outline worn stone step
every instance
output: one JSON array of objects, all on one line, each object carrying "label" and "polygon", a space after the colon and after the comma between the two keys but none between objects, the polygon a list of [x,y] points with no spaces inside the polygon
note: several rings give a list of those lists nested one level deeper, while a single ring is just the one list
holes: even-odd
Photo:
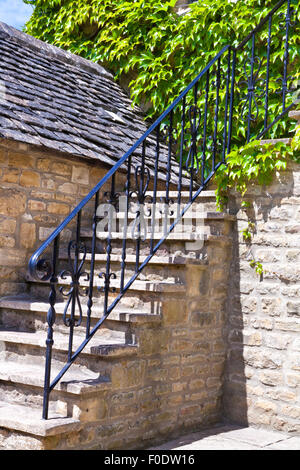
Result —
[{"label": "worn stone step", "polygon": [[[38,362],[33,364],[26,361],[26,357],[21,357],[13,360],[9,360],[9,355],[0,358],[0,381],[13,384],[19,386],[35,387],[42,394],[44,386],[44,366],[45,360],[42,356],[38,358]],[[94,393],[104,390],[111,386],[110,378],[106,375],[91,371],[85,367],[78,366],[77,364],[73,364],[58,383],[54,390],[74,395],[80,395]],[[51,376],[52,381],[62,369],[61,364],[52,361]]]},{"label": "worn stone step", "polygon": [[[174,253],[167,256],[154,256],[148,261],[147,266],[164,266],[185,267],[188,265],[207,266],[208,262],[207,257],[196,257],[196,253],[191,253],[186,256],[179,254]],[[94,258],[96,263],[106,263],[107,259],[107,253],[97,253]],[[122,253],[119,254],[115,254],[113,253],[110,257],[110,263],[122,263]],[[126,264],[136,264],[136,255],[126,254]],[[65,260],[69,258],[67,252],[61,251],[59,258]],[[85,257],[86,262],[91,261],[92,257],[91,253],[87,253]],[[141,254],[140,259],[140,265],[146,260],[147,256]],[[83,260],[83,254],[79,254],[79,260]]]},{"label": "worn stone step", "polygon": [[[17,431],[35,436],[41,436],[45,437],[58,435],[66,433],[79,432],[82,427],[82,423],[77,419],[70,417],[65,417],[58,413],[51,413],[51,419],[47,420],[42,419],[41,408],[36,408],[31,405],[25,405],[0,401],[0,427],[10,431]],[[2,444],[4,448],[10,449],[10,444],[3,442]],[[20,449],[24,450],[24,443],[21,437],[20,442]],[[15,439],[12,448],[16,451],[16,444]]]},{"label": "worn stone step", "polygon": [[[167,242],[178,241],[193,241],[199,238],[198,235],[202,235],[203,239],[207,238],[209,233],[209,227],[202,227],[203,231],[199,232],[199,234],[196,232],[173,232],[168,235],[166,239]],[[165,237],[164,232],[155,232],[152,236],[151,232],[147,232],[147,237],[145,242],[149,242],[151,238],[158,241]],[[110,232],[110,240],[123,240],[124,236],[123,231],[117,232]],[[92,238],[93,234],[91,230],[81,230],[81,238]],[[106,241],[108,237],[108,232],[101,232],[97,231],[97,239],[101,240]],[[127,240],[136,244],[136,240],[131,235],[130,229],[128,232]],[[141,238],[144,236],[143,231],[141,231]]]},{"label": "worn stone step", "polygon": [[[234,216],[228,213],[212,211],[202,211],[199,209],[195,210],[191,210],[193,206],[180,218],[185,222],[182,223],[187,223],[187,221],[194,220],[201,220],[205,221],[216,220],[231,220]],[[113,215],[118,219],[123,220],[127,218],[131,221],[135,219],[137,215],[138,206],[136,204],[128,213],[124,212],[117,212]],[[177,214],[176,205],[170,205],[169,209],[171,211],[168,215],[168,219],[172,222],[177,219]],[[155,221],[161,221],[166,219],[166,215],[162,211],[160,207],[157,207],[155,213]],[[152,215],[147,212],[148,205],[145,205],[144,219],[149,225],[152,220]],[[192,226],[192,223],[189,225]],[[151,207],[151,205],[148,206]]]},{"label": "worn stone step", "polygon": [[[140,291],[150,293],[185,293],[185,287],[183,284],[177,283],[172,280],[168,282],[140,280],[136,279],[132,284],[129,289],[132,291]],[[66,275],[63,280],[60,276],[58,279],[57,287],[70,286],[72,282],[72,278]],[[44,286],[50,286],[51,283],[35,279],[28,273],[26,276],[26,281],[32,283],[37,284],[41,284]],[[97,275],[94,280],[94,289],[104,288],[104,279],[100,278]],[[116,289],[117,293],[120,289],[120,280],[110,279],[110,289]],[[86,279],[85,281],[84,276],[80,281],[80,287],[83,288],[89,287],[89,283]],[[125,279],[124,286],[131,280],[129,279]]]},{"label": "worn stone step", "polygon": [[[216,195],[214,190],[204,190],[200,192],[195,201],[196,203],[198,200],[215,199],[216,199]],[[168,194],[170,199],[174,200],[176,203],[178,196],[178,191],[171,190]],[[166,190],[158,190],[156,193],[157,200],[161,200],[159,199],[162,198],[166,197]],[[181,200],[189,200],[190,196],[190,192],[188,191],[181,191]],[[153,191],[147,191],[146,194],[148,196],[153,196]]]},{"label": "worn stone step", "polygon": [[[93,355],[106,357],[118,357],[131,356],[137,353],[137,345],[126,344],[125,339],[125,335],[120,332],[100,328],[81,353],[83,355]],[[41,330],[34,332],[26,332],[7,329],[0,329],[0,342],[3,352],[8,346],[11,351],[12,346],[20,347],[22,353],[22,346],[37,347],[42,348],[41,355],[45,356],[46,340],[46,333]],[[54,336],[54,341],[53,350],[68,352],[68,347],[69,335],[67,334],[68,328],[65,334],[55,331]],[[73,351],[77,350],[84,340],[84,336],[75,333],[73,337]]]},{"label": "worn stone step", "polygon": [[[185,295],[186,291],[185,284],[173,281],[169,282],[135,280],[127,291],[122,296],[118,303],[119,311],[125,308],[127,312],[130,308],[132,312],[158,313],[159,309],[159,305],[163,300],[172,296],[178,298]],[[34,279],[27,273],[26,278],[30,291],[30,295],[42,299],[46,302],[50,291],[50,283]],[[104,283],[103,279],[95,276],[93,292],[94,311],[98,308],[102,318],[104,311],[104,292],[103,294]],[[69,276],[65,279],[58,278],[57,291],[57,302],[62,306],[66,304],[68,298],[60,293],[60,288],[65,288],[65,292],[69,291],[72,281]],[[110,290],[108,294],[108,307],[112,304],[120,293],[120,279],[111,279],[110,286]],[[84,276],[80,281],[80,300],[86,304],[88,299],[86,295],[83,295],[85,289],[89,288],[89,283]],[[124,287],[129,280],[125,279]]]},{"label": "worn stone step", "polygon": [[[0,313],[2,309],[2,324],[7,327],[9,326],[26,330],[32,330],[41,329],[42,327],[47,328],[46,320],[46,316],[49,309],[49,302],[31,296],[27,294],[19,294],[21,295],[4,297],[0,299]],[[155,326],[161,323],[161,317],[157,314],[152,314],[146,311],[129,308],[127,309],[117,306],[111,313],[106,321],[112,328],[114,323],[138,324],[142,325]],[[94,304],[92,311],[92,318],[94,322],[99,320],[103,315],[103,305]],[[64,302],[59,302],[55,305],[55,309],[57,316],[57,321],[62,317],[66,303]],[[85,320],[87,316],[87,306],[83,305],[82,313]],[[78,315],[78,309],[74,312]]]},{"label": "worn stone step", "polygon": [[[199,224],[196,231],[191,231],[189,226],[185,227],[183,226],[182,230],[174,231],[167,235],[163,231],[151,233],[151,231],[144,232],[141,228],[141,242],[143,246],[149,243],[151,239],[158,242],[159,241],[166,237],[163,243],[164,246],[169,245],[175,242],[185,243],[188,242],[192,242],[201,240],[206,241],[210,241],[212,236],[218,236],[222,237],[226,229],[224,229],[224,221],[232,222],[236,220],[235,216],[230,215],[226,216],[222,214],[222,217],[216,217],[212,219],[215,225],[217,223],[214,229],[210,226]],[[124,239],[124,234],[122,230],[113,232],[103,231],[104,232],[97,231],[97,240],[106,243],[109,234],[112,242],[119,241]],[[81,239],[92,239],[93,235],[92,230],[82,229],[80,235]],[[127,233],[127,244],[136,244],[136,239],[133,237],[130,229]],[[146,237],[146,240],[142,239]]]},{"label": "worn stone step", "polygon": [[[191,257],[185,259],[181,256],[179,257],[181,262],[177,263],[168,263],[169,257],[163,257],[159,260],[160,257],[156,257],[156,262],[147,264],[139,275],[137,280],[152,282],[169,282],[184,284],[190,269],[206,270],[208,266],[208,260],[207,255],[203,252],[199,258]],[[115,275],[117,279],[121,279],[122,271],[122,255],[117,255],[113,254],[110,258],[110,269]],[[101,272],[106,272],[107,254],[95,254],[94,273],[94,277],[98,277]],[[125,275],[128,280],[136,274],[136,255],[126,255],[125,264]],[[70,269],[70,264],[74,266],[74,256],[70,260],[67,253],[60,256],[58,268],[60,272]],[[91,273],[91,255],[89,252],[85,258],[83,269],[86,273]],[[145,256],[141,256],[139,262],[140,266],[146,258]],[[82,253],[79,257],[80,261],[83,259]]]},{"label": "worn stone step", "polygon": [[[34,312],[47,313],[49,309],[49,302],[45,302],[38,299],[35,299],[31,296],[27,294],[21,294],[19,295],[0,298],[0,308],[11,310],[19,310],[22,312]],[[117,307],[110,313],[109,319],[112,320],[124,322],[145,323],[152,323],[156,324],[160,323],[160,315],[152,314],[146,312],[129,310],[121,309]],[[54,305],[56,313],[62,315],[64,311],[65,302],[60,302]],[[97,303],[93,309],[93,316],[97,319],[102,318],[102,309],[98,308]],[[83,309],[83,316],[87,315],[85,309]]]}]

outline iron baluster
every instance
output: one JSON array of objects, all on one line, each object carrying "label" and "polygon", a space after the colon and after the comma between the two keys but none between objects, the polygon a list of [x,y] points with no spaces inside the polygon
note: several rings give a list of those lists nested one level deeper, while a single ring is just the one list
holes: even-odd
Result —
[{"label": "iron baluster", "polygon": [[[66,280],[70,277],[71,279],[70,289],[68,290],[63,286],[59,289],[63,296],[68,297],[66,305],[64,309],[63,317],[64,325],[70,328],[69,335],[68,361],[70,361],[72,354],[74,328],[81,325],[83,316],[82,308],[79,295],[88,295],[88,288],[84,292],[80,292],[80,279],[82,276],[86,276],[85,282],[89,281],[89,275],[85,272],[82,271],[85,262],[87,250],[85,244],[80,241],[81,219],[81,210],[77,217],[76,240],[71,241],[68,246],[68,259],[69,269],[62,271],[60,274],[61,279]],[[78,308],[79,314],[79,318],[76,320],[76,305]],[[72,258],[72,251],[74,251],[74,261]],[[82,259],[79,261],[80,254],[82,254]],[[68,319],[69,306],[70,308],[70,315]]]},{"label": "iron baluster", "polygon": [[45,370],[44,387],[43,410],[43,419],[48,419],[49,400],[50,390],[51,361],[52,357],[52,350],[54,342],[53,337],[53,328],[56,318],[55,303],[56,305],[56,287],[58,280],[57,274],[58,264],[59,245],[60,235],[57,235],[54,241],[52,257],[52,273],[50,279],[50,290],[49,299],[50,307],[47,314],[47,319],[48,327],[46,343],[46,355]]},{"label": "iron baluster", "polygon": [[172,153],[173,133],[173,110],[171,110],[169,118],[168,141],[168,160],[167,164],[166,183],[166,196],[165,203],[168,204],[169,202],[169,189],[171,177],[171,159]]},{"label": "iron baluster", "polygon": [[124,281],[126,265],[126,247],[127,243],[128,221],[128,217],[129,209],[130,201],[129,203],[130,195],[130,189],[131,167],[131,155],[128,160],[127,171],[127,178],[125,190],[126,198],[126,203],[124,217],[123,235],[122,248],[121,274],[120,279],[120,291],[123,292],[124,288]]},{"label": "iron baluster", "polygon": [[96,243],[97,233],[96,235],[97,227],[97,222],[98,220],[97,215],[97,211],[99,203],[99,192],[97,192],[95,196],[95,202],[93,218],[93,223],[92,230],[93,234],[91,252],[91,257],[90,276],[87,307],[87,315],[86,334],[86,338],[88,338],[90,333],[91,316],[93,304],[93,299],[94,277],[95,263]]},{"label": "iron baluster", "polygon": [[[293,24],[292,18],[295,10],[291,6],[291,0],[287,0],[287,9],[284,23],[281,29],[285,29],[284,57],[283,64],[282,90],[282,111],[284,112],[286,109],[286,98],[287,94],[291,92],[288,86],[288,80],[294,78],[288,76],[289,54],[289,44],[290,28],[296,25],[296,20]],[[282,16],[282,14],[278,16]]]},{"label": "iron baluster", "polygon": [[208,69],[206,73],[206,79],[205,100],[204,121],[203,134],[203,138],[202,159],[202,167],[201,182],[202,186],[204,185],[205,177],[206,152],[206,144],[207,124],[208,104],[209,97],[210,79],[210,69]]},{"label": "iron baluster", "polygon": [[186,102],[186,98],[184,95],[182,105],[181,124],[181,128],[180,147],[179,168],[178,187],[177,208],[177,219],[180,215],[181,198],[182,178],[183,156],[184,143],[185,133],[185,124]]},{"label": "iron baluster", "polygon": [[255,55],[254,57],[255,51],[255,34],[253,34],[252,37],[252,41],[251,64],[251,72],[250,79],[248,83],[248,94],[249,106],[247,122],[247,144],[250,140],[250,129],[252,118],[251,116],[252,112],[252,103],[254,91],[254,80],[253,82],[254,75],[254,71]]},{"label": "iron baluster", "polygon": [[291,25],[291,9],[290,5],[291,1],[289,0],[287,2],[287,10],[285,22],[286,32],[285,42],[284,63],[284,67],[282,85],[282,110],[285,111],[286,105],[286,96],[289,91],[288,89],[287,82],[288,78],[287,75],[287,71],[289,59],[289,29]]},{"label": "iron baluster", "polygon": [[231,150],[232,134],[233,114],[234,99],[235,91],[235,79],[236,67],[237,49],[234,49],[233,52],[232,66],[231,81],[230,101],[229,120],[228,137],[227,150],[227,154],[229,154]]},{"label": "iron baluster", "polygon": [[227,63],[227,67],[226,88],[225,104],[224,119],[223,140],[222,161],[222,163],[225,163],[226,150],[227,142],[227,137],[228,117],[229,92],[230,82],[231,62],[231,49],[229,49],[228,54]]},{"label": "iron baluster", "polygon": [[[194,174],[199,172],[199,161],[197,157],[197,141],[198,131],[200,127],[201,116],[201,112],[197,106],[197,100],[198,84],[196,84],[194,88],[194,104],[190,106],[189,111],[190,130],[191,138],[191,143],[186,163],[186,167],[190,172],[190,201],[192,198],[192,194],[194,183]],[[196,173],[194,170],[196,162]]]},{"label": "iron baluster", "polygon": [[163,230],[164,235],[167,230],[168,220],[169,216],[173,215],[173,211],[169,210],[170,205],[173,204],[173,200],[170,199],[169,195],[171,176],[171,158],[172,154],[173,134],[173,111],[172,109],[169,116],[168,135],[168,156],[166,174],[166,196],[160,198],[161,202],[163,206],[163,209],[160,209],[160,213],[163,217],[162,216]]},{"label": "iron baluster", "polygon": [[154,181],[153,189],[152,210],[151,231],[150,248],[150,252],[152,255],[153,251],[154,241],[154,237],[156,226],[156,219],[155,221],[156,214],[157,192],[158,167],[159,162],[160,148],[160,126],[159,124],[156,130],[156,156],[155,160]]},{"label": "iron baluster", "polygon": [[[138,271],[140,254],[141,232],[141,223],[144,223],[144,214],[142,209],[144,202],[142,198],[143,190],[144,177],[145,161],[145,142],[144,140],[142,147],[142,161],[140,179],[139,189],[139,193],[138,193],[140,198],[138,198],[139,209],[137,213],[138,219],[138,235],[136,241],[136,266],[135,268],[136,272]],[[144,228],[145,230],[145,225]]]},{"label": "iron baluster", "polygon": [[267,67],[266,80],[265,103],[265,110],[264,125],[264,129],[266,129],[268,124],[268,115],[269,95],[269,88],[270,68],[270,59],[271,47],[272,27],[272,16],[269,17],[268,34],[267,55],[267,62],[266,69]]},{"label": "iron baluster", "polygon": [[214,172],[215,168],[216,153],[217,147],[217,140],[218,128],[219,106],[219,95],[221,82],[220,67],[220,58],[219,58],[217,63],[216,82],[216,103],[215,107],[214,124],[213,144],[212,151],[212,169]]},{"label": "iron baluster", "polygon": [[115,291],[115,288],[111,289],[110,284],[111,279],[116,279],[116,274],[110,272],[111,261],[112,245],[112,231],[114,212],[114,208],[116,205],[119,194],[115,190],[115,174],[113,174],[111,180],[111,188],[110,192],[106,192],[104,196],[108,196],[109,211],[108,218],[108,232],[106,244],[106,268],[105,272],[101,272],[98,277],[104,279],[104,285],[102,289],[100,286],[99,291],[104,291],[104,300],[103,315],[105,316],[107,315],[108,303],[109,292]]}]

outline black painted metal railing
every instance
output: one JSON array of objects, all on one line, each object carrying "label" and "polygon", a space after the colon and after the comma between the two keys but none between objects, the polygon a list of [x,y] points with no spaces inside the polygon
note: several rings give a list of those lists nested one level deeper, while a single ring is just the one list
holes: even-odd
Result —
[{"label": "black painted metal railing", "polygon": [[[36,279],[50,282],[49,309],[47,317],[48,329],[47,333],[43,418],[47,419],[50,393],[101,326],[169,235],[180,221],[220,166],[225,163],[232,144],[242,144],[239,134],[241,127],[245,143],[254,138],[261,138],[282,119],[294,104],[289,88],[289,47],[292,28],[297,24],[292,21],[292,14],[296,18],[295,11],[290,0],[281,0],[238,47],[227,45],[214,57],[200,73],[93,189],[31,257],[29,264],[30,273]],[[64,324],[69,328],[69,346],[65,365],[54,379],[50,380],[56,305],[58,296],[66,299],[63,315]],[[111,259],[116,238],[121,240],[120,268],[118,277],[113,271]],[[84,310],[86,315],[85,338],[77,349],[73,351],[74,329],[83,324]],[[272,55],[282,47],[282,77],[274,91],[273,68],[278,72],[278,60],[273,60]],[[104,249],[106,255],[104,272],[96,273],[96,255]],[[134,272],[128,271],[126,260],[129,243],[135,254]],[[98,309],[101,304],[102,315],[92,328],[91,323],[96,297]],[[116,237],[115,220],[118,213],[124,218]],[[66,256],[67,262],[61,260],[61,254],[66,242],[68,246]],[[182,199],[183,190],[189,194],[188,201],[183,204]],[[163,222],[157,237],[158,213]],[[130,210],[135,206],[133,221],[130,228]],[[90,229],[90,240],[86,240],[86,228]],[[86,227],[86,220],[91,220],[91,227]],[[276,47],[272,44],[276,33]],[[88,261],[89,271],[84,270]],[[274,34],[273,25],[277,25]],[[282,40],[278,35],[282,31]]]}]

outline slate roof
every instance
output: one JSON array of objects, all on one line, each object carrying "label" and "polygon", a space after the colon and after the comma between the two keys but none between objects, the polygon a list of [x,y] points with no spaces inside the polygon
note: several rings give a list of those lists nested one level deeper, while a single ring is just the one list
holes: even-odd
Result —
[{"label": "slate roof", "polygon": [[[77,156],[100,161],[109,166],[113,166],[147,129],[142,112],[138,107],[132,108],[131,102],[124,90],[114,82],[113,76],[99,65],[36,39],[5,24],[0,22],[0,138],[9,139]],[[150,136],[147,147],[147,165],[153,168],[155,160],[155,138]],[[160,176],[165,175],[167,156],[166,145],[162,150],[160,160]],[[172,180],[175,181],[179,166],[174,162]],[[140,154],[132,158],[134,163]]]}]

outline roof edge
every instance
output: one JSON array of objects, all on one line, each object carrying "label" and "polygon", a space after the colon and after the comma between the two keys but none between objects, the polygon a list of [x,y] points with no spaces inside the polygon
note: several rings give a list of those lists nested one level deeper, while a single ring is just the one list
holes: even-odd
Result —
[{"label": "roof edge", "polygon": [[5,37],[5,36],[20,45],[25,46],[34,51],[39,52],[44,52],[46,56],[52,58],[69,65],[78,67],[90,73],[99,75],[111,80],[115,80],[112,74],[106,70],[100,65],[77,55],[73,54],[58,47],[45,42],[18,30],[13,27],[6,24],[7,23],[0,22],[0,36]]}]

